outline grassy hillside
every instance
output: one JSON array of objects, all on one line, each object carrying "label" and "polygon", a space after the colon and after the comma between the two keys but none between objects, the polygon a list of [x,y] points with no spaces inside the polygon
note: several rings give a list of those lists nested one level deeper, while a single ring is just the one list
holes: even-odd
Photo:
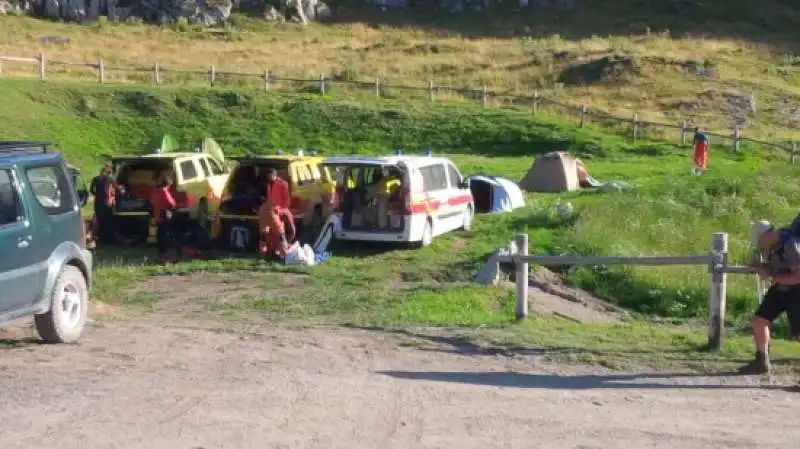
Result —
[{"label": "grassy hillside", "polygon": [[[374,81],[377,76],[390,83],[426,85],[430,79],[438,84],[476,87],[484,85],[501,92],[529,95],[538,88],[543,96],[630,117],[637,110],[642,120],[670,121],[690,120],[725,133],[737,124],[745,126],[745,135],[773,139],[800,139],[800,71],[797,58],[799,14],[783,0],[703,2],[693,9],[675,10],[675,2],[622,0],[609,5],[605,2],[581,2],[576,11],[566,12],[544,8],[521,13],[499,10],[491,14],[432,15],[419,12],[376,14],[352,7],[339,12],[337,21],[309,26],[271,23],[239,15],[233,17],[227,29],[203,30],[184,24],[164,28],[135,24],[62,24],[23,18],[0,17],[0,55],[33,56],[43,50],[51,60],[105,62],[109,82],[151,82],[149,73],[112,70],[124,67],[151,67],[155,62],[166,68],[229,71],[262,73],[266,68],[282,76],[318,77],[321,72],[342,80]],[[48,68],[51,78],[97,79],[90,70],[51,63]],[[164,83],[204,83],[202,74],[164,74]],[[31,64],[4,63],[4,75],[33,75],[35,70]],[[220,84],[258,84],[258,78],[244,79],[220,74]],[[756,112],[750,111],[746,101],[752,93],[757,101]],[[273,89],[299,89],[299,85],[273,85]]]},{"label": "grassy hillside", "polygon": [[[635,188],[622,194],[575,193],[566,195],[531,195],[532,208],[513,215],[480,217],[478,233],[459,236],[457,248],[445,255],[424,252],[417,256],[428,271],[419,275],[419,265],[390,274],[394,278],[420,277],[433,280],[468,281],[491,250],[506,243],[516,232],[529,232],[535,253],[577,252],[603,255],[700,254],[709,250],[711,232],[730,231],[732,251],[740,259],[744,257],[749,219],[765,217],[788,221],[797,210],[800,187],[793,180],[798,170],[785,164],[785,157],[750,146],[737,153],[720,149],[711,155],[711,171],[706,177],[690,177],[690,149],[657,142],[633,143],[590,127],[579,130],[559,122],[535,119],[529,112],[436,104],[385,102],[379,107],[314,96],[266,96],[259,92],[242,90],[116,88],[6,80],[0,86],[0,95],[6,100],[0,108],[0,120],[5,126],[7,137],[55,139],[65,150],[69,160],[94,171],[105,154],[137,152],[154,133],[171,132],[186,142],[211,134],[230,153],[273,151],[278,148],[315,147],[325,154],[373,153],[386,155],[399,145],[411,153],[430,146],[437,153],[449,153],[465,173],[488,172],[519,179],[530,165],[535,154],[564,148],[581,155],[594,175],[599,178],[631,181]],[[627,307],[647,313],[686,317],[703,316],[707,293],[707,275],[703,270],[638,268],[586,269],[567,273],[572,280]],[[734,276],[729,291],[731,313],[736,317],[750,308],[754,300],[752,278]],[[553,201],[572,201],[580,211],[577,222],[562,223],[546,210]]]},{"label": "grassy hillside", "polygon": [[[797,210],[797,169],[785,163],[785,156],[746,146],[739,154],[719,149],[711,155],[711,172],[705,177],[690,177],[689,149],[656,142],[632,143],[590,127],[578,130],[573,125],[533,118],[530,112],[437,104],[385,102],[378,106],[316,96],[266,95],[258,91],[95,86],[3,80],[0,84],[0,118],[7,138],[51,139],[62,145],[69,160],[94,172],[108,153],[137,153],[153,134],[167,131],[186,141],[212,134],[229,153],[268,152],[281,147],[315,146],[326,154],[359,153],[387,154],[400,144],[410,153],[428,147],[451,156],[465,173],[483,171],[517,179],[525,173],[536,153],[564,148],[580,154],[596,178],[628,180],[636,187],[624,193],[577,192],[565,195],[529,194],[529,207],[510,214],[477,217],[472,233],[451,233],[424,250],[392,250],[354,247],[337,251],[325,265],[307,268],[287,267],[245,259],[187,262],[168,267],[152,266],[153,249],[98,249],[94,298],[109,303],[150,308],[166,314],[181,313],[167,292],[148,289],[156,274],[235,272],[247,297],[232,301],[222,293],[197,294],[189,298],[193,308],[223,317],[254,319],[387,326],[461,326],[468,337],[495,345],[537,345],[579,348],[566,358],[622,368],[645,365],[709,369],[730,368],[749,354],[751,346],[745,333],[732,337],[722,354],[702,353],[703,329],[694,327],[692,317],[704,319],[708,276],[702,269],[597,267],[566,271],[564,276],[601,296],[648,315],[662,315],[689,326],[674,327],[638,321],[629,324],[581,325],[558,319],[535,318],[514,326],[513,292],[503,287],[482,287],[470,282],[491,251],[506,244],[518,232],[528,232],[533,253],[545,254],[576,253],[605,255],[696,254],[707,252],[712,231],[730,231],[734,256],[745,251],[748,220],[759,216],[789,220]],[[728,324],[741,329],[746,321],[744,315],[755,303],[751,276],[730,276]],[[566,200],[574,204],[579,213],[577,220],[562,221],[549,206]],[[796,355],[797,348],[786,342],[777,342],[772,352],[777,357]],[[297,274],[309,274],[295,285]]]}]

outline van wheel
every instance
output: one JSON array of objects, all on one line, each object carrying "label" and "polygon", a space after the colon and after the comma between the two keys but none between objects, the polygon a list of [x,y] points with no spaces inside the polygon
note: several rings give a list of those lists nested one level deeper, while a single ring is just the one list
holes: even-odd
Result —
[{"label": "van wheel", "polygon": [[472,206],[468,206],[466,210],[465,211],[463,219],[462,229],[466,231],[470,231],[471,229],[471,225],[473,218],[473,211]]},{"label": "van wheel", "polygon": [[50,309],[47,313],[34,316],[37,331],[43,340],[50,343],[71,343],[77,341],[82,333],[86,320],[89,302],[89,293],[85,278],[79,269],[70,265],[66,265],[62,269],[57,279],[50,298]]},{"label": "van wheel", "polygon": [[420,247],[427,247],[431,244],[433,239],[432,226],[430,219],[428,219],[423,230],[422,239],[420,242]]}]

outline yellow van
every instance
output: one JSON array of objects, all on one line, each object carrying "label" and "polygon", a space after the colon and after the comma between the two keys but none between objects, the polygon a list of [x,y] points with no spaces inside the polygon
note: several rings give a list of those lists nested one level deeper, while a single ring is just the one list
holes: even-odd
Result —
[{"label": "yellow van", "polygon": [[213,216],[218,210],[224,188],[230,175],[230,170],[226,164],[224,155],[219,145],[212,139],[206,139],[194,147],[194,152],[180,151],[176,145],[163,146],[155,153],[131,157],[111,157],[118,189],[114,213],[118,232],[124,237],[139,241],[146,241],[152,233],[150,217],[150,194],[155,186],[157,174],[166,173],[172,176],[175,189],[175,199],[178,204],[178,212],[197,222],[202,232],[208,232]]},{"label": "yellow van", "polygon": [[335,182],[329,170],[322,165],[324,158],[314,155],[305,155],[301,149],[295,154],[282,154],[249,156],[233,158],[237,163],[223,192],[223,197],[212,230],[212,237],[220,246],[227,247],[233,251],[254,251],[257,247],[257,212],[264,199],[266,192],[266,169],[275,168],[279,176],[289,184],[291,199],[291,209],[300,232],[310,234],[313,239],[333,210],[335,197]]}]

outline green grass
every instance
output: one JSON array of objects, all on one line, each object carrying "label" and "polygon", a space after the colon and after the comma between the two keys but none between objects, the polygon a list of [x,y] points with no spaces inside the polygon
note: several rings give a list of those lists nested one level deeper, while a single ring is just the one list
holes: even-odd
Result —
[{"label": "green grass", "polygon": [[[383,13],[359,0],[330,3],[335,11],[341,3],[359,4],[327,23],[298,24],[267,21],[235,11],[224,28],[208,29],[181,21],[163,26],[103,20],[78,24],[9,16],[0,18],[0,55],[32,57],[43,51],[47,60],[47,77],[51,80],[98,81],[97,69],[56,63],[62,61],[96,64],[103,59],[107,83],[154,83],[153,63],[163,68],[162,82],[167,85],[208,85],[211,66],[216,68],[218,87],[257,86],[262,82],[255,75],[270,70],[276,77],[317,80],[321,73],[337,81],[331,89],[344,90],[344,82],[363,82],[368,95],[377,77],[385,85],[427,86],[432,79],[437,85],[480,90],[483,86],[502,95],[490,101],[495,105],[510,101],[506,94],[530,98],[536,90],[545,98],[572,105],[572,114],[581,105],[628,119],[637,111],[641,120],[678,124],[682,119],[728,135],[734,123],[732,115],[740,115],[728,100],[754,94],[758,100],[758,113],[746,118],[745,136],[782,141],[800,137],[794,111],[800,91],[800,71],[797,66],[797,32],[800,16],[787,0],[700,2],[677,6],[674,0],[594,2],[580,2],[572,11],[543,7],[517,11],[515,5],[494,6],[490,12],[450,14],[432,11],[424,1],[411,10]],[[2,76],[38,76],[36,64],[6,62]],[[316,82],[272,81],[270,89],[289,91],[319,90]],[[427,92],[388,88],[387,96],[426,96]],[[437,98],[477,100],[481,95],[442,92]],[[607,57],[623,57],[632,64],[608,64]],[[565,113],[564,107],[542,106]],[[710,75],[694,68],[713,69]]]},{"label": "green grass", "polygon": [[[580,325],[557,319],[534,319],[522,325],[514,324],[512,292],[505,288],[476,286],[470,281],[489,253],[522,232],[529,233],[533,254],[663,255],[702,254],[708,250],[712,231],[730,231],[732,254],[742,260],[750,219],[765,217],[785,222],[795,214],[800,187],[793,180],[799,170],[788,165],[784,155],[749,146],[739,151],[713,146],[710,172],[704,177],[690,177],[690,148],[652,141],[629,142],[625,137],[588,126],[584,128],[515,110],[491,110],[475,107],[393,101],[367,104],[335,97],[272,95],[243,90],[116,88],[3,80],[0,84],[0,120],[6,124],[7,137],[57,140],[69,160],[93,171],[108,153],[136,153],[154,133],[169,132],[185,142],[211,135],[230,153],[263,152],[313,145],[325,154],[386,154],[401,145],[409,152],[429,147],[452,158],[465,173],[483,171],[520,179],[537,153],[565,149],[579,154],[596,178],[625,180],[635,187],[622,193],[575,192],[563,195],[529,194],[529,206],[513,213],[478,217],[471,232],[456,232],[437,240],[424,250],[379,250],[363,247],[338,248],[330,261],[318,267],[285,267],[249,259],[186,262],[165,268],[149,264],[153,249],[97,250],[95,298],[104,302],[157,310],[164,299],[137,287],[158,275],[233,273],[259,285],[236,301],[219,302],[211,289],[197,304],[221,315],[260,317],[266,320],[333,323],[390,328],[413,326],[462,327],[476,338],[490,338],[494,345],[520,344],[570,347],[578,359],[619,366],[634,363],[723,366],[748,355],[747,333],[735,336],[721,355],[699,354],[704,337],[694,323],[705,320],[708,276],[704,269],[670,268],[587,267],[562,273],[572,282],[643,315],[624,325]],[[749,276],[730,276],[728,324],[741,328],[754,304],[754,280]],[[549,205],[569,201],[579,212],[575,220],[560,220]],[[273,274],[286,272],[304,279],[299,286],[275,287]],[[774,353],[787,357],[800,352],[796,344],[778,343]],[[652,324],[645,315],[668,317],[682,326]],[[658,357],[668,349],[675,356]]]}]

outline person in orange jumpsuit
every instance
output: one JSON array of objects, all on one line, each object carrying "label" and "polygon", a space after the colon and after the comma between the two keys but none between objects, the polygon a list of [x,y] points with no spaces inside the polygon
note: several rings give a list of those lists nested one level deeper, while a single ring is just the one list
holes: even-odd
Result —
[{"label": "person in orange jumpsuit", "polygon": [[277,253],[280,257],[284,257],[289,248],[286,230],[282,217],[286,217],[290,223],[293,219],[290,209],[291,200],[288,183],[277,175],[277,171],[273,168],[268,168],[266,174],[267,183],[265,200],[259,209],[258,215],[259,219],[259,232],[261,240],[259,246],[259,251],[264,255],[271,253]]},{"label": "person in orange jumpsuit", "polygon": [[152,217],[156,224],[157,229],[156,240],[159,261],[163,263],[171,260],[170,255],[170,249],[176,245],[175,241],[174,214],[177,204],[171,191],[172,183],[170,177],[165,174],[160,174],[157,178],[157,186],[151,193],[150,198]]}]

